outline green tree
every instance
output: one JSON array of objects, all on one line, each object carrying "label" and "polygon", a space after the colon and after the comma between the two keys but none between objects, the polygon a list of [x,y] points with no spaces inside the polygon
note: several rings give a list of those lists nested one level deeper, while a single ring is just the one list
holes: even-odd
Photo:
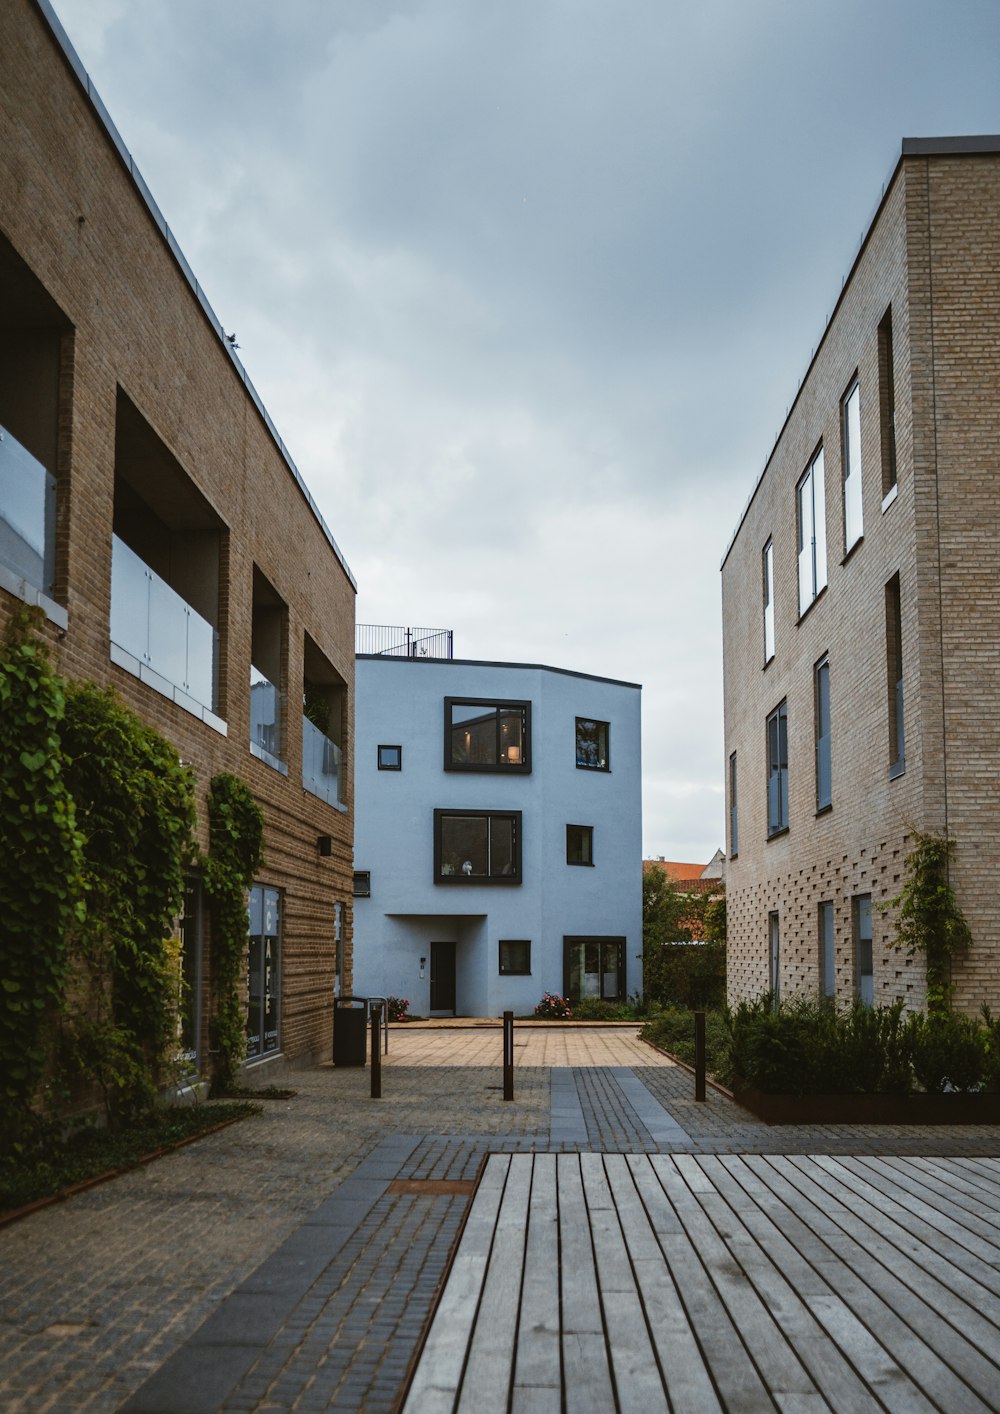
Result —
[{"label": "green tree", "polygon": [[[725,899],[685,893],[660,869],[649,869],[643,875],[643,988],[646,1001],[663,1006],[677,1005],[700,1008],[721,1006],[725,999],[726,967],[725,929]],[[704,942],[693,942],[696,936],[705,938]]]}]

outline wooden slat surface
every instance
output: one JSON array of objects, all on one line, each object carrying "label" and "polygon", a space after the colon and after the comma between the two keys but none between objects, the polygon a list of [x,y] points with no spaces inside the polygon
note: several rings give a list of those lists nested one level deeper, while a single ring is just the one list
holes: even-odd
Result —
[{"label": "wooden slat surface", "polygon": [[408,1394],[405,1413],[512,1411],[516,1414],[607,1414],[611,1411],[809,1410],[978,1412],[1000,1410],[1000,1161],[829,1156],[523,1154],[490,1156]]}]

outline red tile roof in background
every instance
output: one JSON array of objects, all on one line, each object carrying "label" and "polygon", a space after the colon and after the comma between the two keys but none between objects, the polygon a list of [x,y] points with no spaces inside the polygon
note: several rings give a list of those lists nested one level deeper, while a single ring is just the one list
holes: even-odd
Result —
[{"label": "red tile roof in background", "polygon": [[700,880],[707,865],[700,863],[684,863],[654,859],[647,859],[643,861],[643,873],[655,868],[665,872],[670,880],[674,882]]}]

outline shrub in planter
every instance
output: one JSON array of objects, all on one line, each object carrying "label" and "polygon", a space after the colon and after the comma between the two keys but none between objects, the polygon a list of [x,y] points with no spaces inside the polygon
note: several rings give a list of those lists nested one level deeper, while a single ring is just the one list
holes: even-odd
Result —
[{"label": "shrub in planter", "polygon": [[929,1017],[912,1017],[914,1038],[913,1053],[913,1070],[920,1085],[928,1093],[940,1093],[949,1087],[964,1093],[980,1089],[986,1075],[989,1038],[977,1021],[952,1012],[934,1012]]},{"label": "shrub in planter", "polygon": [[[640,1036],[670,1053],[685,1064],[693,1066],[695,1061],[694,1012],[683,1008],[669,1008],[646,1023]],[[732,1077],[732,1038],[728,1013],[718,1010],[706,1012],[706,1068],[723,1084],[730,1084]]]},{"label": "shrub in planter", "polygon": [[407,1021],[410,1004],[408,1000],[391,995],[387,997],[387,1020],[395,1022]]},{"label": "shrub in planter", "polygon": [[572,1009],[568,1001],[560,995],[546,992],[541,1000],[535,1007],[534,1012],[535,1017],[546,1019],[570,1019],[573,1014]]}]

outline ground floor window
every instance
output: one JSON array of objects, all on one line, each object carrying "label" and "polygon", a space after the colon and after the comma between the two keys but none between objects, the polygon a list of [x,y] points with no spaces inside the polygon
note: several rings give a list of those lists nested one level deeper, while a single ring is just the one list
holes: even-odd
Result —
[{"label": "ground floor window", "polygon": [[499,940],[499,975],[531,975],[531,963],[530,959],[531,947],[531,940]]},{"label": "ground floor window", "polygon": [[769,987],[775,1005],[780,1001],[780,979],[781,975],[780,958],[780,928],[779,915],[777,911],[771,911],[769,917]]},{"label": "ground floor window", "polygon": [[258,885],[250,890],[247,991],[247,1059],[250,1060],[278,1051],[280,1014],[281,894],[276,888]]},{"label": "ground floor window", "polygon": [[853,904],[853,914],[856,970],[855,975],[855,992],[860,1001],[867,1006],[874,1005],[873,948],[873,931],[872,900],[870,894],[854,895]]},{"label": "ground floor window", "polygon": [[610,1001],[625,1001],[626,994],[625,940],[621,938],[581,937],[565,937],[564,942],[564,994],[572,1003],[585,998],[598,998]]}]

